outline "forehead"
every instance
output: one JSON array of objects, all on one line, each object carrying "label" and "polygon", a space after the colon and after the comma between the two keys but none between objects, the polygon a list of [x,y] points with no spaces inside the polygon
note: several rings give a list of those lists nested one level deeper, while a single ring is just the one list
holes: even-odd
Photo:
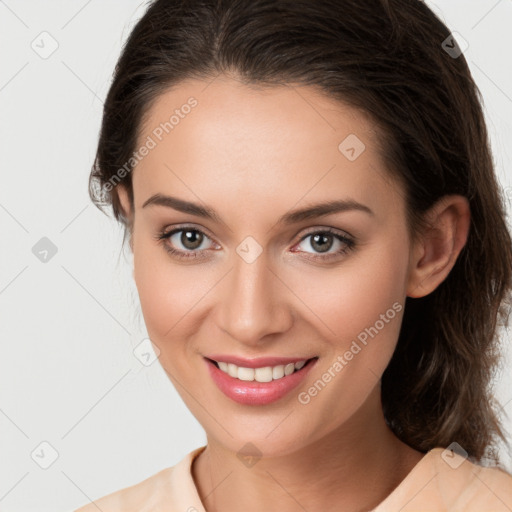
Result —
[{"label": "forehead", "polygon": [[213,198],[213,202],[243,196],[247,206],[256,206],[281,204],[284,208],[292,206],[303,198],[310,202],[342,197],[375,203],[384,202],[398,185],[389,183],[389,176],[384,168],[378,144],[378,129],[369,117],[360,111],[326,96],[310,86],[279,86],[257,87],[244,84],[237,80],[221,76],[211,82],[192,80],[181,83],[159,96],[147,111],[141,128],[137,148],[145,144],[152,147],[135,167],[133,178],[136,208],[151,194],[168,192],[192,200]]}]

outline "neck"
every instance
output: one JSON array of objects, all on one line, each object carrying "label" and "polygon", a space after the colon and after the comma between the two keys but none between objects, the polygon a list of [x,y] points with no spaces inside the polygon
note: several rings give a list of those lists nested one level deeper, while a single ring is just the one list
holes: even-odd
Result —
[{"label": "neck", "polygon": [[402,443],[392,432],[385,422],[380,401],[380,388],[378,385],[360,410],[347,422],[327,435],[286,455],[274,457],[265,456],[249,467],[242,464],[235,453],[209,437],[207,447],[194,461],[192,472],[199,494],[207,512],[262,511],[296,512],[300,510],[348,511],[355,512],[374,508],[389,495],[424,455]]}]

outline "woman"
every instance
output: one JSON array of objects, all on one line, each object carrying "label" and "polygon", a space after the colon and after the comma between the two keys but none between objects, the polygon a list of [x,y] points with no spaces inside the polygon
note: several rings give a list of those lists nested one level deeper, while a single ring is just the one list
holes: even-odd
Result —
[{"label": "woman", "polygon": [[163,368],[207,434],[207,445],[194,450],[178,463],[137,484],[98,499],[79,511],[284,511],[512,510],[512,476],[498,467],[483,467],[486,458],[497,464],[496,442],[506,439],[488,388],[496,363],[497,321],[506,319],[511,283],[512,243],[505,221],[504,201],[495,177],[479,95],[459,47],[444,24],[419,0],[272,0],[155,0],[133,30],[120,57],[106,101],[96,161],[91,177],[91,196],[98,206],[111,205],[116,218],[124,224],[134,256],[134,274],[147,330]]}]

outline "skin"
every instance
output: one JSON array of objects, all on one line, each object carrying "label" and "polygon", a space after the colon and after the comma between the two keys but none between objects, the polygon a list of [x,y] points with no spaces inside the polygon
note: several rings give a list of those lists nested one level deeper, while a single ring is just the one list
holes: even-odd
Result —
[{"label": "skin", "polygon": [[[367,116],[306,86],[256,88],[245,85],[232,76],[221,75],[209,84],[198,80],[183,82],[159,97],[148,113],[140,133],[140,143],[192,95],[199,104],[138,163],[133,172],[134,206],[123,188],[116,188],[130,224],[130,243],[134,256],[134,275],[149,336],[160,352],[159,360],[185,402],[207,433],[207,448],[193,463],[192,474],[207,512],[236,511],[368,510],[378,505],[405,477],[424,455],[401,442],[385,424],[380,398],[380,379],[396,347],[403,309],[307,404],[301,404],[296,396],[317,381],[365,328],[371,326],[396,302],[404,306],[406,297],[421,297],[433,291],[447,276],[467,238],[470,218],[468,201],[462,196],[446,196],[428,212],[431,225],[414,245],[407,234],[403,189],[389,176],[377,148],[377,127]],[[250,358],[271,355],[320,358],[302,385],[277,402],[262,406],[241,405],[224,396],[212,381],[203,356],[224,352]],[[276,224],[280,215],[325,200],[352,199],[372,209],[373,215],[355,209],[286,225]],[[182,224],[206,233],[198,250],[204,257],[180,260],[166,252],[164,243],[185,252],[180,233],[162,244],[155,236]],[[311,258],[324,255],[312,242],[314,234],[331,227],[356,242],[352,249],[325,262]],[[222,223],[159,205],[142,206],[146,200],[159,192],[215,209]],[[355,134],[367,146],[355,161],[348,160],[337,147],[350,134]],[[250,265],[235,250],[248,235],[255,239],[264,252]],[[252,467],[242,464],[236,453],[249,441],[264,455]],[[332,237],[328,255],[346,246]]]}]

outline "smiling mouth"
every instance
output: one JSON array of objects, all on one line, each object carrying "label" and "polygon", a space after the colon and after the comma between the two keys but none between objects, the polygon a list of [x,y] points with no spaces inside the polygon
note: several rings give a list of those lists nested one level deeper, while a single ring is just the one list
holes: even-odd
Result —
[{"label": "smiling mouth", "polygon": [[268,366],[256,368],[249,368],[236,365],[232,363],[217,361],[207,358],[206,359],[220,370],[231,377],[242,381],[271,382],[275,380],[279,380],[301,370],[319,357],[316,357],[282,365]]}]

